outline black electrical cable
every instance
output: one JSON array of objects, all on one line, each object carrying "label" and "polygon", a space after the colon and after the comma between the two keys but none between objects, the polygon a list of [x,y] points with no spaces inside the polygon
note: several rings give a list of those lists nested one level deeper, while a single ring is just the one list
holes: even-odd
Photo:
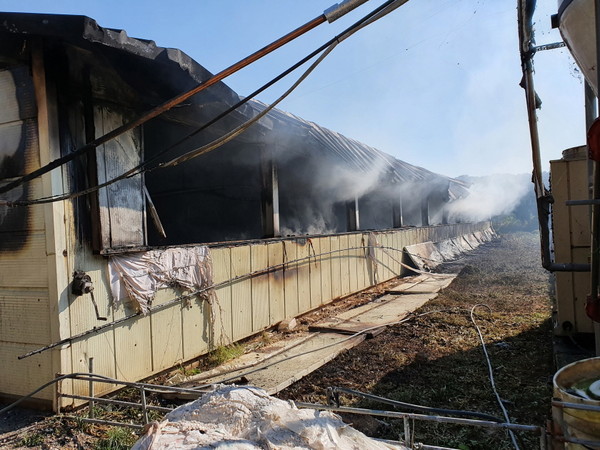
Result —
[{"label": "black electrical cable", "polygon": [[[341,38],[350,34],[371,23],[378,18],[377,16],[384,12],[387,13],[407,2],[404,0],[388,0],[365,16],[293,65],[258,89],[193,132],[179,140],[148,160],[112,179],[98,185],[76,192],[31,200],[21,201],[4,201],[0,200],[0,205],[13,206],[28,206],[36,204],[50,203],[75,198],[92,193],[111,184],[163,166],[159,164],[153,167],[148,168],[147,165],[154,162],[177,146],[181,144],[226,116],[295,70]],[[390,10],[385,12],[386,8]]]}]

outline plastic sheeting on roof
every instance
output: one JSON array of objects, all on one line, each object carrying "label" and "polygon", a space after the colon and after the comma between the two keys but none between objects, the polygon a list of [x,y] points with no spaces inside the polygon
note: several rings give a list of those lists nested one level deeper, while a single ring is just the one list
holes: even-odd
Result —
[{"label": "plastic sheeting on roof", "polygon": [[[51,36],[86,46],[100,45],[131,55],[130,62],[132,66],[154,64],[162,68],[154,82],[163,84],[176,92],[181,92],[193,85],[206,80],[211,76],[210,72],[180,50],[160,47],[152,40],[132,38],[123,30],[104,28],[98,25],[96,21],[86,16],[77,16],[46,14],[0,13],[0,32],[15,34]],[[438,190],[447,188],[450,200],[468,195],[467,185],[459,181],[401,161],[372,147],[284,111],[275,109],[250,129],[252,133],[277,132],[277,122],[281,125],[280,132],[310,137],[317,148],[348,165],[355,170],[366,172],[376,169],[386,174],[385,183],[426,182],[435,185]],[[218,99],[228,106],[235,103],[240,97],[221,81],[210,90],[210,97]],[[205,124],[207,118],[202,109],[190,107],[172,110],[166,114],[176,115],[187,114],[191,123]],[[236,120],[247,120],[266,107],[262,102],[253,100],[236,111]],[[194,103],[202,102],[203,95],[192,97]],[[147,77],[151,77],[153,71],[145,71]],[[183,82],[182,74],[189,82]]]},{"label": "plastic sheeting on roof", "polygon": [[[441,186],[446,183],[451,200],[462,197],[468,194],[468,186],[462,182],[442,175],[436,174],[424,168],[412,165],[398,159],[375,148],[309,121],[303,119],[290,113],[278,109],[274,109],[266,116],[277,125],[271,125],[274,133],[280,132],[289,135],[313,140],[315,145],[308,150],[303,146],[304,151],[314,151],[317,147],[324,151],[330,152],[353,169],[362,172],[368,172],[376,168],[382,173],[387,173],[387,182],[392,183],[419,182],[428,182]],[[259,112],[268,106],[258,100],[252,100],[248,103]]]}]

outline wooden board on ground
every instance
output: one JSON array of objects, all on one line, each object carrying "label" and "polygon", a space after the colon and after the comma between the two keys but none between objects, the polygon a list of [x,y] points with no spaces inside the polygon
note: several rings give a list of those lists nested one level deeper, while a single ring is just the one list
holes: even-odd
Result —
[{"label": "wooden board on ground", "polygon": [[420,275],[416,277],[412,284],[404,283],[406,284],[401,284],[387,291],[388,294],[405,294],[436,293],[445,288],[456,278],[457,274],[434,274],[430,275]]},{"label": "wooden board on ground", "polygon": [[372,337],[382,331],[385,326],[395,323],[401,320],[411,312],[417,309],[436,296],[439,291],[450,284],[457,275],[435,276],[420,275],[409,282],[401,283],[376,301],[345,312],[325,321],[309,326],[309,331],[332,332],[351,334],[362,332],[368,332],[368,337]]},{"label": "wooden board on ground", "polygon": [[[382,332],[386,326],[397,323],[430,300],[436,297],[439,290],[449,285],[456,275],[437,276],[422,275],[402,280],[391,290],[395,293],[389,293],[365,305],[341,313],[334,317],[309,327],[312,333],[297,338],[286,344],[281,344],[266,356],[255,352],[247,354],[224,366],[207,373],[198,375],[178,385],[185,387],[224,383],[242,383],[262,388],[270,394],[274,394],[289,386],[333,359],[342,351],[356,346],[369,336]],[[187,398],[180,394],[176,395],[180,398]]]},{"label": "wooden board on ground", "polygon": [[[231,384],[245,384],[265,389],[271,396],[289,386],[333,359],[342,351],[356,346],[365,339],[365,335],[350,336],[333,333],[313,333],[310,338],[294,348],[262,361],[253,367],[235,370],[202,380],[201,385],[226,383]],[[194,399],[198,396],[177,393],[169,396]],[[187,383],[182,383],[181,387],[192,387]]]}]

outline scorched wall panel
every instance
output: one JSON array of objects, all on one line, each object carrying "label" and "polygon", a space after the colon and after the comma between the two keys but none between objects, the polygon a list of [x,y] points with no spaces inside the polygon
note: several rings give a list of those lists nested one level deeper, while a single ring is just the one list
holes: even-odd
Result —
[{"label": "scorched wall panel", "polygon": [[[50,297],[48,289],[49,277],[47,265],[46,226],[44,206],[10,207],[0,206],[0,362],[0,394],[13,396],[24,395],[52,378],[52,365],[49,353],[18,361],[17,357],[51,341],[50,319]],[[33,80],[30,67],[22,66],[0,71],[0,96],[2,103],[0,110],[0,185],[40,167],[40,152],[38,134],[37,111]],[[36,179],[3,195],[4,199],[13,201],[26,200],[42,197],[44,193],[41,180]],[[53,398],[52,390],[46,390],[36,395],[36,399],[49,400]]]}]

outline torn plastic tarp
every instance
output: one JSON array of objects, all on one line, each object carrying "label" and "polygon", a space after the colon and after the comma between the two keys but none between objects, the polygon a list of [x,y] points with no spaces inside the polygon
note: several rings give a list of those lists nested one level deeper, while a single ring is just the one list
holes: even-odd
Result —
[{"label": "torn plastic tarp", "polygon": [[491,227],[481,232],[478,231],[438,242],[433,242],[429,241],[411,245],[404,247],[404,250],[418,270],[429,271],[433,270],[443,263],[454,260],[466,252],[476,249],[482,243],[491,241],[496,235]]},{"label": "torn plastic tarp", "polygon": [[354,449],[358,450],[381,449],[407,449],[405,447],[375,440],[368,437],[345,423],[334,413],[309,409],[299,409],[292,403],[269,396],[264,390],[252,387],[230,386],[221,386],[215,391],[207,394],[195,401],[182,406],[169,413],[162,422],[152,424],[145,435],[133,446],[132,450],[203,449],[323,449]]},{"label": "torn plastic tarp", "polygon": [[[192,291],[206,289],[213,285],[212,264],[209,248],[204,246],[194,246],[196,247],[174,248],[155,250],[131,254],[111,256],[108,263],[111,291],[115,305],[128,298],[137,303],[144,314],[148,312],[149,307],[158,289],[169,287],[180,287]],[[206,299],[210,293],[205,291]]]}]

